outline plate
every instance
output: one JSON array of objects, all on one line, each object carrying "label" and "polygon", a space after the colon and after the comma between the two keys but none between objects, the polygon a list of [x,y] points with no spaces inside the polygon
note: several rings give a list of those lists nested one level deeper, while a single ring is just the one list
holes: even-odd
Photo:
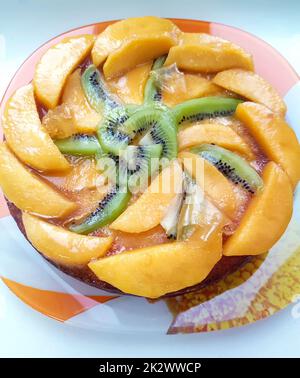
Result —
[{"label": "plate", "polygon": [[[224,279],[198,292],[163,300],[149,302],[145,299],[128,296],[116,296],[86,285],[64,274],[52,266],[35,251],[20,232],[10,214],[2,194],[0,200],[0,238],[1,242],[0,269],[1,278],[14,294],[34,309],[45,315],[69,325],[112,332],[152,333],[156,332],[169,334],[203,332],[234,327],[246,324],[268,317],[288,305],[300,291],[300,195],[298,189],[295,196],[294,215],[286,233],[267,255],[257,257],[238,271],[228,276]],[[172,19],[185,32],[204,32],[227,39],[243,47],[254,56],[256,71],[274,86],[285,100],[288,107],[287,119],[300,139],[300,128],[297,123],[300,118],[300,79],[287,61],[272,47],[260,39],[242,30],[221,24],[194,20]],[[114,21],[109,21],[77,28],[55,37],[40,47],[21,65],[9,85],[2,100],[0,109],[1,115],[6,102],[15,90],[32,80],[35,65],[45,51],[51,46],[67,36],[89,33],[97,34]]]}]

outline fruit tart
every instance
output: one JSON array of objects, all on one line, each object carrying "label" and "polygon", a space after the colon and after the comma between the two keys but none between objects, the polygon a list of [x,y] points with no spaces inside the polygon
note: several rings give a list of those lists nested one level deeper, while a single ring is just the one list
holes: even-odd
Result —
[{"label": "fruit tart", "polygon": [[25,237],[44,258],[66,273],[90,285],[109,291],[153,298],[187,292],[203,287],[237,269],[254,255],[266,253],[281,237],[289,223],[293,209],[293,193],[300,177],[300,147],[294,132],[285,121],[286,106],[274,88],[255,72],[252,56],[245,50],[231,42],[209,34],[183,32],[170,20],[153,17],[140,17],[114,22],[98,35],[82,35],[67,37],[48,49],[37,64],[32,81],[15,92],[7,102],[1,122],[4,133],[0,156],[0,182],[11,213]]}]

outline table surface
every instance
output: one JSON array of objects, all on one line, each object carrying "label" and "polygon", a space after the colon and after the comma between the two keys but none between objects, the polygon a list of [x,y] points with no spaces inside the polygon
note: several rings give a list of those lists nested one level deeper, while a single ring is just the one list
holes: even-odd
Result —
[{"label": "table surface", "polygon": [[[244,327],[210,333],[187,335],[146,335],[113,334],[72,328],[42,315],[29,308],[10,292],[0,280],[0,357],[144,357],[243,357],[284,356],[289,357],[300,356],[300,317],[296,318],[291,315],[292,305],[269,318]],[[165,17],[191,18],[219,22],[235,26],[251,32],[264,39],[280,51],[300,74],[300,29],[299,24],[300,2],[296,0],[277,1],[253,0],[251,2],[206,0],[164,0],[138,1],[128,0],[97,0],[64,0],[37,1],[31,0],[0,0],[0,97],[14,72],[26,57],[41,44],[52,37],[74,27],[110,19],[116,19],[149,14]]]}]

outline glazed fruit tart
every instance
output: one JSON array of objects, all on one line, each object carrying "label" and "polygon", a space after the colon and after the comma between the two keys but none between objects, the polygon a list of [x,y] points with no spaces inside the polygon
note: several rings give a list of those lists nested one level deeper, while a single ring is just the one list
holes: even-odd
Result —
[{"label": "glazed fruit tart", "polygon": [[115,22],[98,35],[82,35],[65,38],[47,50],[36,66],[32,82],[18,89],[7,102],[1,122],[5,137],[0,147],[0,183],[12,214],[20,229],[33,246],[50,262],[66,273],[100,289],[153,298],[187,292],[206,285],[237,269],[254,255],[266,253],[281,237],[290,221],[293,209],[293,193],[300,177],[300,146],[294,132],[285,121],[286,106],[274,88],[255,72],[252,56],[237,45],[215,36],[203,33],[183,33],[172,21],[155,17],[140,17]]}]

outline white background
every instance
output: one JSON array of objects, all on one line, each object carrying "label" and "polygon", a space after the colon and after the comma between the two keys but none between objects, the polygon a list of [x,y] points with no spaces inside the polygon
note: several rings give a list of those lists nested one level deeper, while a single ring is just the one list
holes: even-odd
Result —
[{"label": "white background", "polygon": [[[0,0],[0,96],[17,68],[28,55],[41,44],[52,37],[69,29],[94,22],[140,15],[155,15],[168,17],[189,18],[220,22],[239,27],[255,34],[264,39],[280,51],[300,74],[300,2],[296,0],[276,1],[254,0],[250,1],[182,0],[108,0],[104,1],[82,0],[63,1],[59,0],[41,1],[35,0]],[[291,316],[291,306],[270,318],[245,327],[205,334],[167,336],[147,335],[111,334],[75,329],[50,319],[32,310],[11,294],[4,284],[0,281],[0,356],[89,357],[169,357],[184,356],[188,357],[281,356],[300,356],[300,318],[296,319]]]}]

